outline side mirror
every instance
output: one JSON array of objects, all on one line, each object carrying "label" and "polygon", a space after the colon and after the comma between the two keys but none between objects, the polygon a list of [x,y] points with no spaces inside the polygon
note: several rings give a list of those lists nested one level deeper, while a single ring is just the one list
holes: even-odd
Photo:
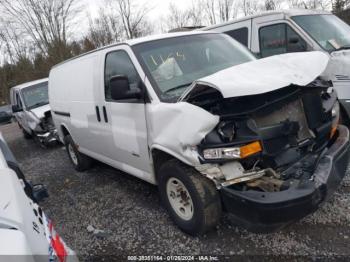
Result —
[{"label": "side mirror", "polygon": [[37,184],[32,186],[33,194],[34,199],[38,202],[40,202],[44,199],[49,197],[48,191],[47,191],[46,187],[42,184]]},{"label": "side mirror", "polygon": [[111,98],[114,100],[122,100],[135,99],[139,99],[142,97],[142,93],[141,89],[137,88],[131,90],[129,82],[128,77],[124,75],[118,75],[112,77],[109,82],[111,94]]},{"label": "side mirror", "polygon": [[22,109],[21,107],[17,105],[13,105],[12,107],[12,111],[13,113],[22,112],[23,111],[23,107]]},{"label": "side mirror", "polygon": [[294,36],[294,37],[289,38],[289,39],[288,43],[294,45],[298,44],[300,40],[299,37]]},{"label": "side mirror", "polygon": [[301,42],[299,37],[291,37],[288,42],[287,51],[288,52],[302,52],[307,51],[307,47],[305,43],[305,42],[302,41]]},{"label": "side mirror", "polygon": [[257,53],[253,53],[253,54],[257,59],[261,59],[262,57],[261,53],[259,52]]}]

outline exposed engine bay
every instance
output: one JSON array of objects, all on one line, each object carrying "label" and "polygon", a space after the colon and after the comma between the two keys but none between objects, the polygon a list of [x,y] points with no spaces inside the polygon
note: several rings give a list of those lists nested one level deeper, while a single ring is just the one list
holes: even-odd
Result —
[{"label": "exposed engine bay", "polygon": [[183,100],[200,107],[211,113],[220,117],[220,121],[214,130],[207,134],[198,146],[201,165],[196,168],[215,182],[218,188],[227,187],[242,191],[253,190],[267,192],[274,192],[286,190],[294,184],[303,182],[311,179],[320,158],[326,149],[336,138],[337,127],[339,120],[339,104],[331,83],[318,79],[306,87],[293,85],[267,93],[262,94],[229,98],[224,98],[219,91],[211,87],[204,85],[196,87],[196,92],[192,92]]}]

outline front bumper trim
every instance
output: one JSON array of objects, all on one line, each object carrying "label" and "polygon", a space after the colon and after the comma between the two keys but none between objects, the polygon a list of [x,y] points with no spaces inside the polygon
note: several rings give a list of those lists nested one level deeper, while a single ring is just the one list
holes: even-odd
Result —
[{"label": "front bumper trim", "polygon": [[59,138],[57,130],[56,129],[43,133],[37,133],[36,135],[40,141],[40,142],[44,144],[48,144],[53,143],[59,141]]},{"label": "front bumper trim", "polygon": [[320,159],[313,175],[313,180],[304,181],[293,185],[287,190],[278,192],[242,191],[235,190],[229,187],[224,187],[220,189],[221,196],[225,209],[231,213],[235,221],[252,231],[257,232],[269,232],[274,231],[304,217],[318,209],[319,205],[329,198],[338,187],[345,175],[349,160],[349,130],[344,126],[339,126],[337,138]]}]

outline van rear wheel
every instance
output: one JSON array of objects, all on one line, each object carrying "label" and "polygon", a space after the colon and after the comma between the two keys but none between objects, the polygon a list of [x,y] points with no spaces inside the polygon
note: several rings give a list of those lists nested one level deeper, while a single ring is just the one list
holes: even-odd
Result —
[{"label": "van rear wheel", "polygon": [[191,235],[198,235],[208,231],[217,225],[220,219],[222,210],[220,197],[214,183],[202,175],[192,168],[175,159],[165,162],[160,168],[158,177],[160,197],[174,222],[185,232]]},{"label": "van rear wheel", "polygon": [[65,136],[65,144],[68,155],[70,160],[74,167],[77,171],[82,172],[89,169],[92,165],[92,159],[78,151],[77,147],[70,135]]}]

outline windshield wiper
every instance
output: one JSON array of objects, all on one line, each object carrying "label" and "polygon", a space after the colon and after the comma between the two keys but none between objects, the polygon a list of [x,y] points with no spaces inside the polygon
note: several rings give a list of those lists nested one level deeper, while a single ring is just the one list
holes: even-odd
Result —
[{"label": "windshield wiper", "polygon": [[190,86],[192,83],[185,83],[187,84],[182,84],[169,89],[164,92],[164,93],[168,93],[173,91],[179,89]]},{"label": "windshield wiper", "polygon": [[349,50],[350,49],[350,45],[346,45],[342,46],[334,50],[335,51],[345,50]]}]

